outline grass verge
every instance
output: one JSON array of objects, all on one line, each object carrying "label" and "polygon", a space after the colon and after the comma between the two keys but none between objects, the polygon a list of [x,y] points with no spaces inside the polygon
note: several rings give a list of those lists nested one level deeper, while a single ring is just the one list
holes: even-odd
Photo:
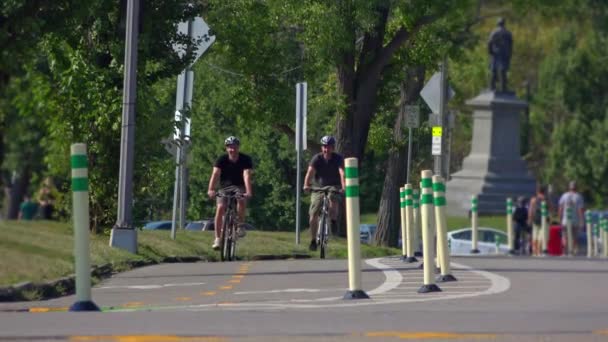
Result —
[{"label": "grass verge", "polygon": [[[0,288],[23,282],[40,283],[68,276],[74,273],[73,240],[73,232],[70,224],[50,221],[0,221],[0,232],[3,237],[0,241]],[[90,251],[92,265],[100,265],[111,264],[114,271],[124,271],[139,263],[160,262],[170,257],[198,257],[203,260],[214,261],[219,260],[219,254],[211,249],[213,232],[186,231],[178,230],[175,241],[170,239],[170,231],[164,231],[138,231],[138,255],[108,246],[109,236],[101,235],[91,236]],[[246,237],[240,241],[237,247],[238,257],[248,260],[260,255],[309,255],[314,258],[318,258],[318,252],[308,252],[309,231],[301,232],[301,245],[295,245],[295,234],[291,232],[279,232],[249,231]],[[327,258],[347,258],[346,239],[334,237],[330,241]],[[373,257],[399,254],[399,249],[362,245],[361,252],[363,257]]]}]

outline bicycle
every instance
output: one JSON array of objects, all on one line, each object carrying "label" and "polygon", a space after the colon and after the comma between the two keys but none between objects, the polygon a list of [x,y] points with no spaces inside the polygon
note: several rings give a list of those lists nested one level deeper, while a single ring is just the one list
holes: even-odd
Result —
[{"label": "bicycle", "polygon": [[232,261],[236,260],[236,243],[238,238],[237,229],[237,223],[236,219],[237,215],[237,200],[244,198],[243,194],[235,190],[226,190],[222,192],[218,192],[216,196],[222,198],[227,198],[228,202],[228,206],[224,214],[222,229],[220,236],[220,257],[221,261]]},{"label": "bicycle", "polygon": [[323,193],[321,213],[318,220],[318,226],[316,240],[317,245],[320,250],[320,258],[324,259],[326,255],[326,249],[328,241],[329,231],[330,227],[329,212],[329,194],[331,193],[341,195],[341,192],[335,190],[330,187],[311,187],[309,191],[314,192]]}]

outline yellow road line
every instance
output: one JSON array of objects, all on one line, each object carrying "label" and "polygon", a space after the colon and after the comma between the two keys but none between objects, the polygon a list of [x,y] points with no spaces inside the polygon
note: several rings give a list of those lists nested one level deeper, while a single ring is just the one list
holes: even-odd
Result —
[{"label": "yellow road line", "polygon": [[228,281],[230,283],[239,283],[242,281],[239,279],[233,279]]},{"label": "yellow road line", "polygon": [[220,286],[220,289],[223,290],[229,290],[233,288],[233,286],[231,285],[228,285],[224,286]]},{"label": "yellow road line", "polygon": [[393,337],[401,339],[469,339],[492,339],[497,337],[493,334],[482,334],[460,333],[434,332],[413,332],[391,331],[379,331],[377,332],[369,332],[365,333],[365,336],[370,337]]},{"label": "yellow road line", "polygon": [[54,307],[56,308],[50,307],[33,307],[28,309],[28,311],[32,313],[37,313],[56,312],[64,312],[68,311],[69,308],[67,307]]},{"label": "yellow road line", "polygon": [[218,292],[214,291],[207,291],[199,293],[204,296],[212,296],[216,294]]},{"label": "yellow road line", "polygon": [[232,278],[238,278],[239,279],[244,277],[244,275],[242,275],[236,274],[238,275],[233,275]]},{"label": "yellow road line", "polygon": [[102,341],[125,342],[159,342],[163,341],[178,342],[184,341],[185,342],[195,341],[204,342],[216,342],[227,341],[226,338],[214,336],[190,336],[186,337],[170,335],[107,335],[105,336],[71,336],[69,341]]},{"label": "yellow road line", "polygon": [[192,299],[191,297],[178,297],[176,298],[175,299],[175,300],[182,301],[188,301]]},{"label": "yellow road line", "polygon": [[128,302],[124,304],[123,303],[122,307],[136,307],[141,306],[145,303],[141,302]]},{"label": "yellow road line", "polygon": [[604,335],[608,335],[608,329],[606,330],[596,330],[592,332],[593,334]]}]

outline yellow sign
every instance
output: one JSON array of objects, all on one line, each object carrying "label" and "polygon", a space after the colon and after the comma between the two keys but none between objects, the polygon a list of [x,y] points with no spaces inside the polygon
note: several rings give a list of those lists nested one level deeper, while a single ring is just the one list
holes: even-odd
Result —
[{"label": "yellow sign", "polygon": [[442,127],[440,126],[435,126],[433,127],[432,128],[432,136],[435,137],[437,136],[440,137],[442,136]]}]

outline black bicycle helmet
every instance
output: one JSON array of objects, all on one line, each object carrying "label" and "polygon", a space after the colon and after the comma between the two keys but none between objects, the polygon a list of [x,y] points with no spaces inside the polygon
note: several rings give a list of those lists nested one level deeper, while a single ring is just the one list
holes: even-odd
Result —
[{"label": "black bicycle helmet", "polygon": [[335,138],[332,136],[323,136],[320,141],[321,143],[321,145],[328,145],[335,146],[336,142]]},{"label": "black bicycle helmet", "polygon": [[240,145],[240,142],[238,138],[234,136],[229,136],[229,137],[225,139],[225,146],[232,145]]}]

